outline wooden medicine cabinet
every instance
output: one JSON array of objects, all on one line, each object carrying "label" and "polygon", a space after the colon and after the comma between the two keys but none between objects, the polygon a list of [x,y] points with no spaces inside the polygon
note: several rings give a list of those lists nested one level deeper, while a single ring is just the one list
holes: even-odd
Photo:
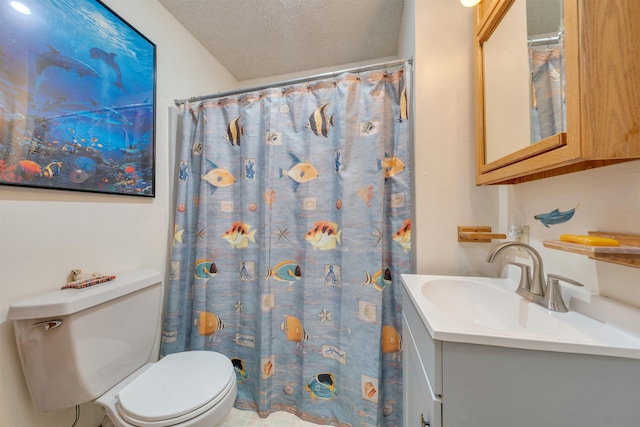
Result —
[{"label": "wooden medicine cabinet", "polygon": [[[513,184],[612,164],[640,158],[640,0],[483,0],[475,7],[474,28],[474,65],[476,149],[476,185]],[[549,26],[544,27],[548,21],[555,21]]]}]

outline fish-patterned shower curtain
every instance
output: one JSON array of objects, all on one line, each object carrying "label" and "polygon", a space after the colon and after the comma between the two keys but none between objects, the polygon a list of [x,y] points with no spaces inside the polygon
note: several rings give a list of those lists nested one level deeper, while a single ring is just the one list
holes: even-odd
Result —
[{"label": "fish-patterned shower curtain", "polygon": [[529,48],[529,55],[531,75],[532,95],[532,121],[532,144],[543,139],[566,131],[566,106],[564,98],[563,53],[562,44],[544,49]]},{"label": "fish-patterned shower curtain", "polygon": [[291,412],[308,421],[339,426],[402,426],[402,356],[400,275],[411,271],[410,135],[408,106],[409,66],[396,69],[344,74],[332,79],[195,104],[185,104],[182,116],[182,137],[177,184],[176,218],[171,253],[167,306],[162,331],[161,355],[190,350],[211,350],[227,355],[234,365],[238,387],[237,408],[255,410],[263,417],[277,410]]}]

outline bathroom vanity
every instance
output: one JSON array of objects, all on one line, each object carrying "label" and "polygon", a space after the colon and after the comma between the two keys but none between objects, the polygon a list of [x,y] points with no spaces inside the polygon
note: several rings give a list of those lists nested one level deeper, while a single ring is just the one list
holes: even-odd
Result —
[{"label": "bathroom vanity", "polygon": [[640,426],[640,318],[640,310],[622,305],[579,289],[561,289],[571,311],[577,308],[590,316],[576,312],[553,313],[514,294],[517,284],[515,280],[416,275],[403,275],[403,342],[405,426],[483,427],[508,426],[528,427],[551,426]]}]

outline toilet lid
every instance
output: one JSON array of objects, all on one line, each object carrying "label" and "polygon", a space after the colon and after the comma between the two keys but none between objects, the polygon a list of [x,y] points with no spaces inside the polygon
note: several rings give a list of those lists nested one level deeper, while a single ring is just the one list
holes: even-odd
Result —
[{"label": "toilet lid", "polygon": [[231,361],[227,357],[219,353],[204,351],[192,351],[168,355],[152,366],[124,388],[118,393],[119,411],[125,419],[136,420],[147,422],[156,422],[178,417],[195,411],[204,406],[226,390],[231,382],[236,380]]}]

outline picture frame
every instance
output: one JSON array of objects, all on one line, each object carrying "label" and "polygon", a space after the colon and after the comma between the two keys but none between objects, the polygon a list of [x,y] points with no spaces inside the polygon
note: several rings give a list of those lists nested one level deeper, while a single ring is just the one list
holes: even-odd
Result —
[{"label": "picture frame", "polygon": [[0,184],[63,190],[155,197],[156,45],[99,0],[20,0],[0,2]]}]

